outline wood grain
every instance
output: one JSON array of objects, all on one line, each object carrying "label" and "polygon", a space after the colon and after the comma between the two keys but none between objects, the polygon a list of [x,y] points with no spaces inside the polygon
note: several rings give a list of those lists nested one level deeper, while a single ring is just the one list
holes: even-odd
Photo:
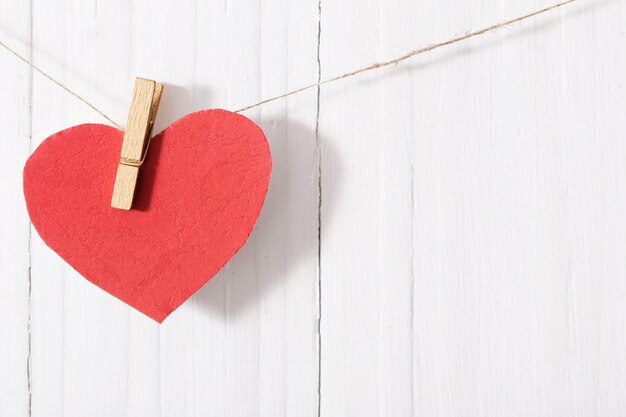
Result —
[{"label": "wood grain", "polygon": [[120,163],[117,170],[111,202],[111,207],[124,210],[131,210],[140,168],[143,161],[151,139],[152,131],[164,86],[154,81],[136,77],[128,118],[121,150]]},{"label": "wood grain", "polygon": [[[1,129],[0,142],[0,187],[2,194],[0,201],[0,415],[6,416],[25,417],[29,415],[29,374],[30,344],[29,335],[29,304],[30,276],[29,245],[30,229],[24,202],[21,196],[21,174],[23,165],[29,153],[31,128],[30,102],[32,73],[28,67],[17,61],[3,49],[0,53],[0,122]],[[14,4],[2,2],[0,6],[0,38],[9,43],[24,56],[31,55],[30,38],[30,6],[27,1]]]},{"label": "wood grain", "polygon": [[[0,51],[2,104],[2,213],[0,301],[0,415],[15,416],[368,416],[621,416],[626,414],[626,280],[626,148],[622,133],[626,130],[626,53],[623,1],[582,2],[547,16],[424,56],[412,62],[325,87],[282,100],[245,113],[263,128],[271,145],[274,169],[266,204],[250,240],[225,269],[160,327],[89,284],[42,244],[35,232],[32,237],[31,358],[29,373],[28,227],[21,196],[20,175],[32,122],[33,146],[53,132],[81,122],[103,122],[96,113],[35,74],[30,92],[30,71]],[[128,92],[138,74],[167,84],[155,131],[191,111],[212,107],[235,109],[301,86],[329,77],[549,5],[545,0],[514,3],[392,0],[199,2],[33,0],[32,7],[33,60],[121,123],[128,113]],[[30,52],[31,10],[24,1],[0,4],[0,35],[27,56]],[[33,395],[29,411],[29,376]]]},{"label": "wood grain", "polygon": [[[321,89],[320,134],[333,144],[333,159],[322,153],[322,229],[321,233],[322,321],[321,415],[328,416],[458,416],[490,416],[621,415],[626,409],[625,397],[616,394],[626,383],[623,318],[624,220],[623,212],[625,154],[618,136],[624,131],[624,65],[623,20],[625,9],[619,2],[582,3],[558,13],[441,51],[410,64]],[[322,3],[321,69],[323,78],[403,53],[419,44],[427,45],[548,3],[544,2],[462,4],[450,2],[353,1]]]}]

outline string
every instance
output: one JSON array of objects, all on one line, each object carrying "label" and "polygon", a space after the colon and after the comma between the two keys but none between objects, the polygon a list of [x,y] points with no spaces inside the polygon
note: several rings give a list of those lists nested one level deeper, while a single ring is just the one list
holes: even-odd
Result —
[{"label": "string", "polygon": [[[461,42],[505,27],[520,22],[556,9],[578,0],[567,0],[552,5],[512,19],[507,20],[481,29],[434,44],[407,52],[403,55],[391,60],[376,63],[336,76],[319,81],[252,104],[233,111],[237,114],[253,108],[314,88],[371,71],[389,66],[398,64],[415,56],[427,53],[437,49]],[[65,85],[52,77],[0,40],[0,46],[11,53],[34,70],[89,107],[115,126],[120,129],[123,128],[102,111]]]},{"label": "string", "polygon": [[102,111],[85,99],[78,94],[73,91],[62,83],[58,81],[39,68],[30,61],[8,46],[4,42],[0,41],[0,46],[5,49],[11,53],[19,59],[28,65],[34,70],[39,73],[46,78],[86,105],[99,114],[111,123],[117,128],[122,129],[122,127],[114,121]]},{"label": "string", "polygon": [[234,111],[237,113],[277,100],[323,85],[351,77],[377,69],[397,64],[415,56],[429,52],[439,48],[447,46],[473,38],[484,34],[536,16],[558,8],[573,2],[577,0],[567,0],[516,18],[512,19],[472,32],[448,40],[411,51],[397,58],[387,61],[377,63],[330,78],[275,96],[241,108]]}]

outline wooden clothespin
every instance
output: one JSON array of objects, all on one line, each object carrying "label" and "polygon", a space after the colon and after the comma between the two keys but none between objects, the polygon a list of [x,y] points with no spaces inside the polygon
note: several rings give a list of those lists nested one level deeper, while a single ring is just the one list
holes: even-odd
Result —
[{"label": "wooden clothespin", "polygon": [[133,97],[123,141],[120,160],[116,176],[111,203],[111,207],[126,210],[131,209],[140,167],[144,161],[150,142],[152,129],[161,97],[163,86],[151,80],[136,78],[134,88]]}]

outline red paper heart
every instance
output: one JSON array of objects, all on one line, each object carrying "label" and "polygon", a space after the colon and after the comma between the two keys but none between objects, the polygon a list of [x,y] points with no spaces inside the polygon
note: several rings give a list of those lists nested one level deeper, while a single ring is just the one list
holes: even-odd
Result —
[{"label": "red paper heart", "polygon": [[31,220],[43,241],[89,281],[157,321],[161,322],[214,275],[237,251],[247,239],[259,214],[267,191],[271,169],[271,159],[268,144],[261,129],[244,116],[222,110],[207,110],[184,116],[152,139],[147,158],[141,169],[132,211],[111,208],[110,203],[123,137],[123,132],[108,126],[95,124],[80,125],[57,133],[46,139],[29,158],[24,169],[24,193]]}]

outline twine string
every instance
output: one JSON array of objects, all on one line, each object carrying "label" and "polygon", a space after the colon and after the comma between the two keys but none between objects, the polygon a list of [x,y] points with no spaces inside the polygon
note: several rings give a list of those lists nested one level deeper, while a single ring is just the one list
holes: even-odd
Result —
[{"label": "twine string", "polygon": [[0,41],[0,47],[5,49],[27,65],[50,81],[55,84],[99,114],[116,127],[122,130],[122,127],[94,105],[62,83],[58,81],[41,69],[35,65],[29,60],[21,55],[16,51],[8,46],[4,42]]},{"label": "twine string", "polygon": [[410,58],[447,46],[473,38],[522,21],[558,8],[573,2],[577,0],[568,0],[535,11],[525,15],[521,16],[502,22],[438,43],[429,45],[425,47],[408,52],[401,56],[391,60],[377,63],[330,78],[275,96],[241,108],[235,111],[236,113],[245,111],[264,104],[287,97],[306,90],[354,76],[367,72],[389,66],[398,64]]},{"label": "twine string", "polygon": [[[434,44],[410,51],[394,59],[376,63],[336,76],[319,81],[249,105],[245,106],[234,111],[237,114],[256,107],[297,94],[304,91],[378,69],[398,64],[413,57],[430,52],[437,49],[468,40],[505,27],[551,11],[576,1],[578,0],[566,0],[515,18],[511,19],[474,31]],[[0,47],[4,48],[44,77],[64,90],[99,114],[116,127],[122,130],[122,127],[94,105],[62,83],[58,81],[0,40]]]}]

